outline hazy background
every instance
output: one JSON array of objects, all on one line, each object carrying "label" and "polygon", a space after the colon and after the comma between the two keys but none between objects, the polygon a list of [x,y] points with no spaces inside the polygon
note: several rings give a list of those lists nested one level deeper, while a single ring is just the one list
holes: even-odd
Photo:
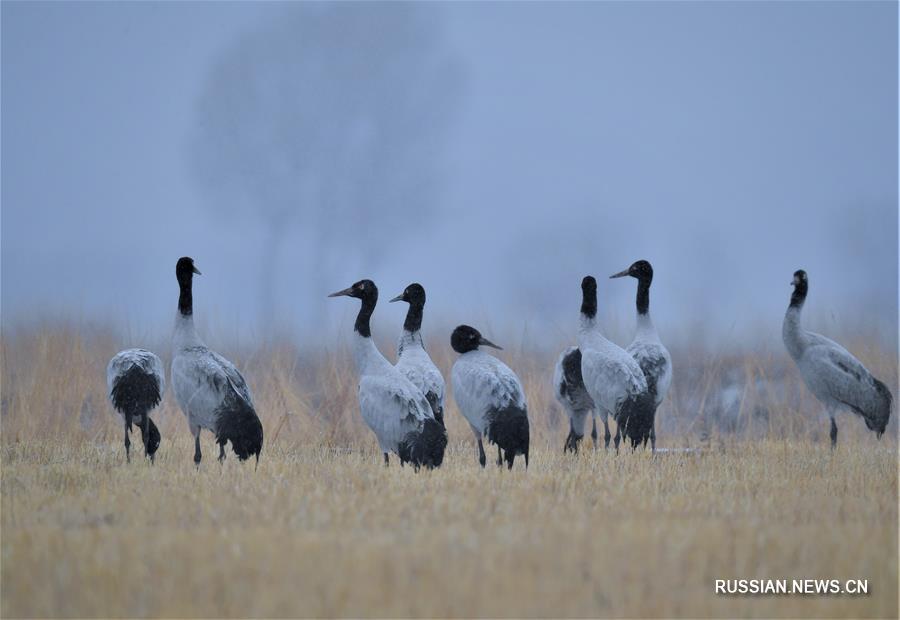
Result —
[{"label": "hazy background", "polygon": [[[801,266],[811,273],[810,323],[831,331],[867,326],[894,343],[897,323],[897,5],[893,3],[668,3],[525,4],[35,3],[2,3],[2,323],[4,328],[56,316],[115,323],[139,335],[169,331],[178,298],[173,266],[180,255],[192,255],[204,275],[195,280],[195,313],[209,326],[252,337],[275,326],[307,341],[349,326],[357,304],[324,296],[365,276],[377,281],[384,302],[416,279],[428,290],[427,322],[486,324],[492,333],[558,340],[572,336],[583,274],[606,276],[643,257],[655,264],[652,312],[665,338],[678,339],[701,327],[717,338],[778,340],[792,272]],[[600,283],[601,311],[610,324],[632,325],[634,281]],[[376,329],[394,337],[406,309],[383,303],[376,315]]]}]

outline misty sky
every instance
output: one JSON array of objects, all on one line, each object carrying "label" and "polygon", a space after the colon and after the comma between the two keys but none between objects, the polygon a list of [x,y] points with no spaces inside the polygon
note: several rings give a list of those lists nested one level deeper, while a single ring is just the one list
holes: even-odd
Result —
[{"label": "misty sky", "polygon": [[[897,318],[897,5],[893,3],[678,3],[480,4],[427,5],[458,68],[458,94],[447,133],[433,218],[378,240],[385,252],[370,270],[348,259],[322,280],[309,277],[309,241],[318,232],[299,217],[273,269],[278,286],[275,313],[280,322],[305,335],[310,321],[327,319],[348,329],[356,305],[324,296],[365,276],[376,280],[385,301],[416,279],[429,291],[428,319],[486,325],[505,333],[543,332],[562,339],[573,334],[583,274],[600,275],[600,306],[607,320],[631,324],[635,283],[604,278],[642,257],[653,262],[652,313],[665,338],[704,323],[723,333],[749,333],[763,325],[776,340],[795,268],[810,272],[810,304],[823,328],[882,324],[882,334],[894,338]],[[196,281],[195,312],[226,330],[251,330],[261,316],[257,286],[265,232],[260,221],[219,212],[193,176],[188,156],[200,98],[215,60],[245,34],[265,31],[297,7],[281,3],[2,3],[2,324],[9,327],[36,317],[74,316],[156,333],[170,328],[178,297],[173,266],[180,255],[192,255],[204,274]],[[382,304],[374,328],[397,333],[405,309]],[[333,243],[338,252],[368,230],[347,220]]]}]

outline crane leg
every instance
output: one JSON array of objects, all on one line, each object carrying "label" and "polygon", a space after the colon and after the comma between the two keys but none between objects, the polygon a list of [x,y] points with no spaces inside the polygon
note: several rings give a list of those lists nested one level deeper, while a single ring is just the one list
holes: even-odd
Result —
[{"label": "crane leg", "polygon": [[498,453],[497,460],[497,466],[502,466],[503,459],[502,458],[501,449],[498,443],[497,449]]},{"label": "crane leg", "polygon": [[[577,455],[579,443],[582,439],[582,436],[576,432],[576,422],[574,418],[570,420],[570,432],[567,437],[564,446],[564,453],[570,451]],[[583,424],[580,424],[580,429],[583,434]],[[595,440],[595,449],[596,447],[596,438]]]},{"label": "crane leg", "polygon": [[385,467],[388,467],[389,465],[389,457],[387,452],[384,452],[383,455],[384,459],[384,463]]},{"label": "crane leg", "polygon": [[[593,443],[595,451],[598,447],[598,434],[596,420],[596,416],[592,416],[592,429],[591,436]],[[607,441],[608,444],[608,438]]]},{"label": "crane leg", "polygon": [[578,448],[575,433],[571,429],[569,434],[568,434],[564,444],[564,454],[570,451],[576,454]]},{"label": "crane leg", "polygon": [[482,438],[478,437],[477,439],[478,455],[479,462],[482,468],[484,468],[486,464],[486,455],[484,450]]},{"label": "crane leg", "polygon": [[656,446],[655,422],[654,421],[650,431],[651,452],[655,454]]},{"label": "crane leg", "polygon": [[195,435],[195,446],[194,461],[197,467],[199,468],[202,456],[200,447],[199,432],[199,427]]},{"label": "crane leg", "polygon": [[604,418],[603,421],[605,431],[604,434],[605,445],[605,449],[609,450],[608,449],[610,443],[611,435],[608,424],[608,419]]},{"label": "crane leg", "polygon": [[832,449],[836,448],[838,431],[835,418],[832,414],[831,419],[831,426],[830,433],[831,445]]},{"label": "crane leg", "polygon": [[153,455],[149,454],[149,443],[150,439],[149,432],[149,414],[145,414],[145,415],[142,421],[141,430],[143,445],[144,443],[145,456],[150,459],[151,463],[152,463],[154,459]]},{"label": "crane leg", "polygon": [[617,455],[619,450],[619,445],[621,437],[621,429],[619,425],[617,423],[617,430],[614,439],[614,445],[616,453]]},{"label": "crane leg", "polygon": [[224,462],[226,456],[224,448],[224,443],[220,443],[219,446],[220,450],[218,459],[220,463]]},{"label": "crane leg", "polygon": [[126,451],[126,459],[127,463],[130,463],[130,450],[131,442],[129,436],[129,429],[126,423],[124,434],[125,433],[124,439],[124,443]]}]

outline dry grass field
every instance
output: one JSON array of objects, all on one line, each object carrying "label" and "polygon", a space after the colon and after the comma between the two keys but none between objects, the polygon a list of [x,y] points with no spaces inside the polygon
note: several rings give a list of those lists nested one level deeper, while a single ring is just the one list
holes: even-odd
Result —
[{"label": "dry grass field", "polygon": [[[204,461],[199,471],[193,466],[190,436],[170,394],[155,415],[164,439],[154,467],[138,458],[126,466],[120,428],[105,399],[105,363],[118,348],[133,344],[101,330],[56,326],[3,334],[2,353],[0,612],[5,617],[289,617],[293,616],[426,617],[490,616],[495,617],[898,617],[897,417],[879,442],[858,419],[840,418],[840,446],[833,453],[827,443],[827,426],[781,350],[721,354],[672,348],[677,380],[660,413],[660,445],[695,450],[660,454],[584,450],[576,457],[561,454],[565,423],[548,386],[556,351],[510,350],[501,354],[520,375],[527,388],[533,435],[531,466],[510,471],[477,467],[469,433],[451,400],[448,415],[451,446],[444,467],[432,472],[382,466],[373,441],[359,418],[349,351],[339,349],[308,354],[283,344],[250,349],[219,347],[245,370],[266,430],[266,442],[260,463],[216,462],[212,436],[203,436]],[[868,579],[868,596],[716,596],[716,578]],[[896,353],[865,345],[849,347],[896,392]],[[453,358],[436,345],[437,363],[447,370]],[[153,347],[168,360],[165,345]]]}]

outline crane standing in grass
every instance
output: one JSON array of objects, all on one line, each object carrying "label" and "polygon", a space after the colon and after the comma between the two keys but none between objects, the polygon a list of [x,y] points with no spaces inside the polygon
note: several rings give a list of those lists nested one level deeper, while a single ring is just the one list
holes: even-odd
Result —
[{"label": "crane standing in grass", "polygon": [[653,268],[647,260],[638,260],[627,269],[609,277],[612,278],[631,276],[638,280],[636,300],[637,326],[635,337],[626,350],[639,364],[647,383],[648,395],[644,417],[648,418],[647,423],[640,424],[643,429],[650,429],[639,438],[645,445],[649,436],[652,451],[656,449],[655,417],[657,409],[666,396],[672,381],[672,363],[670,354],[661,341],[650,316],[650,288],[653,278]]},{"label": "crane standing in grass", "polygon": [[640,366],[630,354],[607,339],[602,333],[596,321],[597,307],[597,284],[593,276],[586,276],[582,282],[582,299],[580,323],[578,334],[579,348],[582,354],[581,369],[585,387],[598,409],[608,435],[608,416],[612,415],[617,425],[614,442],[617,450],[622,434],[630,439],[633,449],[650,431],[646,414],[649,395],[646,380]]},{"label": "crane standing in grass", "polygon": [[460,411],[469,423],[477,441],[479,463],[484,467],[487,461],[481,437],[498,446],[497,466],[501,466],[505,457],[508,468],[512,469],[516,455],[523,455],[528,468],[530,438],[526,398],[520,381],[513,371],[497,358],[480,350],[480,346],[499,347],[483,337],[477,329],[466,325],[459,325],[451,335],[451,347],[460,354],[452,369],[453,394]]},{"label": "crane standing in grass", "polygon": [[108,398],[115,409],[123,419],[125,432],[124,440],[127,461],[130,462],[130,450],[131,442],[129,436],[133,423],[137,424],[140,430],[146,456],[152,463],[161,439],[159,430],[150,418],[150,413],[160,402],[165,390],[165,376],[163,364],[157,355],[144,349],[136,348],[120,351],[110,361],[107,368]]},{"label": "crane standing in grass", "polygon": [[[561,353],[555,366],[553,383],[555,396],[567,413],[570,424],[570,430],[564,445],[564,451],[571,451],[577,453],[579,445],[584,435],[585,423],[589,415],[592,419],[592,437],[595,449],[597,445],[596,410],[594,402],[586,390],[582,376],[581,363],[582,358],[580,349],[576,346],[570,346]],[[605,441],[607,448],[611,437],[607,425]]]},{"label": "crane standing in grass", "polygon": [[808,292],[808,278],[805,271],[799,270],[794,273],[792,284],[794,290],[783,323],[783,339],[788,352],[795,362],[807,387],[825,407],[831,422],[830,438],[832,447],[836,447],[838,431],[835,416],[838,411],[848,409],[863,418],[867,427],[881,437],[888,423],[892,406],[892,395],[886,386],[872,375],[854,356],[837,343],[823,336],[803,329],[800,324],[801,314]]},{"label": "crane standing in grass", "polygon": [[409,461],[417,469],[421,466],[434,469],[442,464],[447,442],[446,430],[435,418],[432,408],[424,394],[380,353],[371,338],[370,320],[378,300],[378,290],[373,281],[365,279],[357,282],[350,287],[332,294],[328,297],[346,296],[360,299],[361,305],[354,327],[354,355],[359,375],[359,404],[363,419],[376,436],[386,464],[390,463],[388,453],[393,452],[400,458],[401,465]]},{"label": "crane standing in grass", "polygon": [[398,361],[395,367],[419,389],[423,392],[433,411],[435,419],[444,427],[444,406],[445,384],[444,378],[426,351],[421,333],[421,328],[426,297],[424,288],[419,283],[412,283],[402,293],[389,302],[407,301],[409,306],[398,348]]},{"label": "crane standing in grass", "polygon": [[192,287],[193,275],[200,274],[191,257],[182,257],[176,264],[176,275],[180,289],[173,347],[174,354],[171,371],[173,390],[180,407],[187,418],[195,443],[194,462],[199,466],[202,457],[200,447],[200,431],[204,428],[214,433],[219,447],[219,461],[225,460],[225,443],[230,442],[234,451],[241,462],[255,454],[257,464],[263,443],[263,429],[254,407],[249,389],[243,376],[231,362],[207,347],[199,337],[193,322]]}]

